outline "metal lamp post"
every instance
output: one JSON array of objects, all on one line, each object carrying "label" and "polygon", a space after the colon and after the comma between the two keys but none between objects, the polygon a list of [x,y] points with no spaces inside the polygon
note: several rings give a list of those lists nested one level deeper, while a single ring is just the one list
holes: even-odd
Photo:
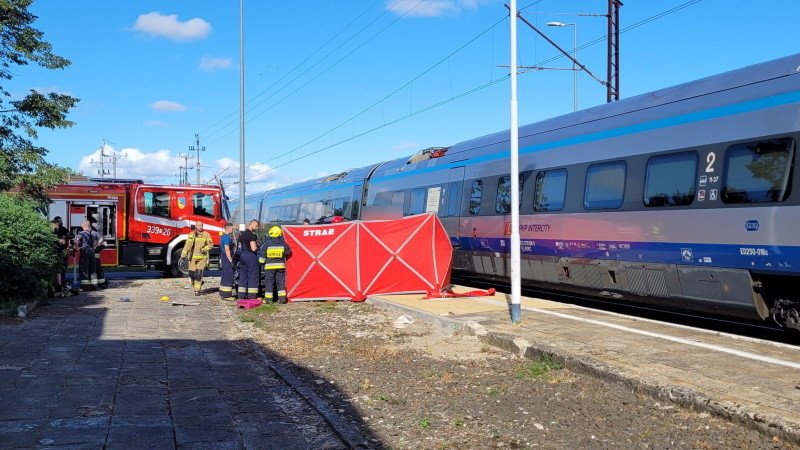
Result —
[{"label": "metal lamp post", "polygon": [[[545,25],[553,27],[563,27],[572,26],[574,31],[573,56],[574,60],[577,60],[577,24],[575,23],[549,22]],[[577,79],[578,75],[578,70],[574,61],[572,67],[573,73],[573,110],[576,111],[578,110],[578,83]]]},{"label": "metal lamp post", "polygon": [[510,105],[510,157],[511,199],[510,263],[511,297],[510,314],[512,323],[519,323],[521,319],[521,255],[519,225],[519,152],[517,86],[517,5],[516,0],[510,0],[510,8],[510,79],[511,96]]}]

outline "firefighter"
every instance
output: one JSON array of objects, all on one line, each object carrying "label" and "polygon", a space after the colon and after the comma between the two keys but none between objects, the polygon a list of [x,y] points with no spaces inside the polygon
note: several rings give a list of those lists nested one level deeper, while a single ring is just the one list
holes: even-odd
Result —
[{"label": "firefighter", "polygon": [[287,299],[285,281],[286,258],[291,257],[291,250],[285,242],[283,235],[282,230],[279,226],[272,226],[268,232],[268,237],[264,242],[261,247],[264,258],[265,280],[265,301],[272,301],[274,290],[277,295],[279,303],[286,303]]},{"label": "firefighter", "polygon": [[208,232],[203,231],[204,225],[202,222],[196,222],[194,231],[190,232],[181,255],[182,258],[189,258],[189,267],[188,265],[190,279],[192,279],[195,296],[199,296],[201,292],[203,272],[208,262],[209,251],[213,248],[213,240]]},{"label": "firefighter", "polygon": [[94,254],[95,242],[92,232],[90,222],[86,220],[82,222],[82,231],[76,236],[75,241],[79,251],[79,260],[80,282],[81,288],[85,290],[97,290],[97,280],[95,270],[96,259]]},{"label": "firefighter", "polygon": [[96,231],[92,230],[91,232],[93,241],[95,258],[95,270],[98,286],[100,289],[104,289],[108,287],[108,282],[105,277],[103,268],[100,257],[100,253],[105,247],[105,242],[101,235]]},{"label": "firefighter", "polygon": [[219,292],[221,297],[226,300],[230,300],[234,299],[233,292],[233,288],[235,264],[234,265],[235,246],[232,233],[233,227],[233,223],[227,222],[224,227],[224,233],[221,237],[220,242],[220,257],[221,275]]},{"label": "firefighter", "polygon": [[237,295],[239,299],[254,299],[258,297],[260,281],[260,267],[257,254],[258,250],[257,239],[255,232],[259,226],[259,222],[253,218],[248,225],[246,230],[242,231],[239,236],[237,253],[240,253],[239,270],[238,291]]}]

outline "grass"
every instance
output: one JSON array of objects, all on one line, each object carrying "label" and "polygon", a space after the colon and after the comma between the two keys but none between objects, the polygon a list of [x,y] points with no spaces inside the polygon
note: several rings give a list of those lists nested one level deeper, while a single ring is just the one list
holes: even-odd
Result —
[{"label": "grass", "polygon": [[523,365],[517,370],[516,375],[517,379],[522,379],[544,381],[549,378],[549,372],[562,369],[564,364],[554,360],[551,355],[542,355],[538,360],[529,362]]},{"label": "grass", "polygon": [[489,387],[491,388],[487,388],[487,395],[491,397],[493,397],[499,395],[500,391],[497,387]]},{"label": "grass", "polygon": [[431,427],[431,422],[429,418],[425,417],[422,417],[419,422],[419,426],[423,429],[430,429]]},{"label": "grass", "polygon": [[379,394],[373,397],[376,399],[385,402],[391,405],[403,405],[407,403],[407,399],[397,398],[391,395],[383,394]]},{"label": "grass", "polygon": [[454,420],[453,425],[457,427],[464,427],[466,424],[466,419],[462,418],[458,418]]},{"label": "grass", "polygon": [[337,307],[337,303],[335,302],[322,302],[324,303],[319,303],[315,304],[315,308],[317,311],[324,312],[331,312],[335,311]]},{"label": "grass", "polygon": [[439,378],[443,376],[443,372],[442,371],[434,370],[426,370],[424,373],[426,377],[431,378]]},{"label": "grass", "polygon": [[239,318],[242,323],[250,323],[255,327],[263,330],[266,326],[264,320],[265,316],[272,314],[278,311],[278,307],[277,304],[267,303],[261,306],[251,310],[247,310],[241,313]]}]

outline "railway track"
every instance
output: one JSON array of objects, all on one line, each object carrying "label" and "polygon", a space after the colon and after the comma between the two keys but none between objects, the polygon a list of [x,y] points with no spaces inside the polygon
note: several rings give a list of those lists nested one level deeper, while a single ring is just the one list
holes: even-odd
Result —
[{"label": "railway track", "polygon": [[[613,315],[633,316],[643,320],[653,321],[678,327],[685,327],[716,333],[726,334],[734,337],[759,340],[785,344],[800,349],[800,334],[789,332],[776,325],[768,323],[759,323],[733,320],[729,318],[703,316],[684,311],[661,309],[642,304],[620,303],[597,298],[547,289],[527,287],[523,286],[522,295],[560,302]],[[494,288],[499,292],[510,293],[510,286],[507,281],[497,280],[492,281],[480,278],[460,275],[454,275],[452,282],[483,289]]]}]

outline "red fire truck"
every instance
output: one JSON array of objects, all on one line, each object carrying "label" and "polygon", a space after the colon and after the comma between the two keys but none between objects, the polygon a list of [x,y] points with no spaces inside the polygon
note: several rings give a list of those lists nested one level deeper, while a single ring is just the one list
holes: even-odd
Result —
[{"label": "red fire truck", "polygon": [[[174,276],[188,275],[188,267],[185,259],[181,260],[180,255],[188,235],[196,222],[202,222],[217,246],[224,224],[230,217],[223,186],[173,186],[145,184],[140,180],[85,179],[71,181],[48,190],[48,194],[53,202],[49,208],[49,217],[61,216],[71,234],[76,235],[81,229],[81,223],[87,219],[104,239],[106,245],[101,254],[101,261],[104,266],[154,266]],[[218,247],[211,254],[211,264],[218,262]],[[70,258],[70,265],[75,263]]]}]

